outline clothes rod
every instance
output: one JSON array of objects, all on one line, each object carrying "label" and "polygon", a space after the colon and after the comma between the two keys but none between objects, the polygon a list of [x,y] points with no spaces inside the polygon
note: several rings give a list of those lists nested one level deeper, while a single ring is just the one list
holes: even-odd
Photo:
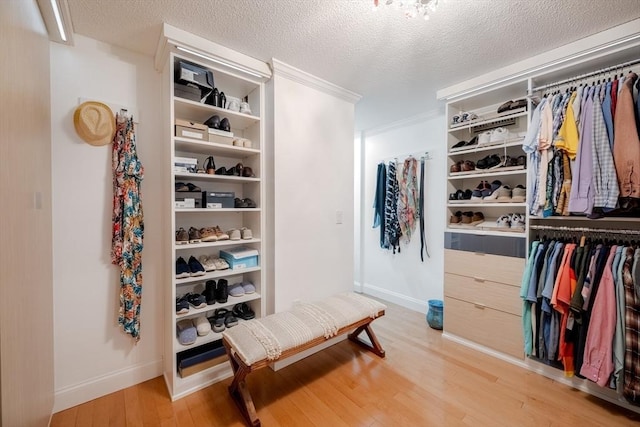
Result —
[{"label": "clothes rod", "polygon": [[425,151],[426,152],[409,153],[398,155],[396,155],[381,159],[380,162],[383,162],[393,160],[397,160],[400,158],[416,157],[420,159],[420,158],[424,158],[426,160],[431,160],[432,158],[429,152]]},{"label": "clothes rod", "polygon": [[550,226],[540,225],[530,225],[529,228],[533,230],[543,230],[558,231],[577,232],[590,233],[621,234],[640,235],[640,230],[616,229],[595,228],[583,227]]},{"label": "clothes rod", "polygon": [[640,63],[640,59],[633,60],[613,66],[600,69],[599,70],[580,75],[560,81],[533,88],[531,92],[536,92],[544,90],[551,87],[559,86],[598,75],[632,66]]}]

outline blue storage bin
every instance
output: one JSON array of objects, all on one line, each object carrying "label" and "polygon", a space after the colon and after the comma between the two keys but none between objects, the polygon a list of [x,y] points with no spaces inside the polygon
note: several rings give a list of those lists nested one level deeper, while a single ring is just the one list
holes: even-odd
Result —
[{"label": "blue storage bin", "polygon": [[441,330],[443,329],[443,300],[428,300],[428,310],[426,318],[428,324],[431,328]]}]

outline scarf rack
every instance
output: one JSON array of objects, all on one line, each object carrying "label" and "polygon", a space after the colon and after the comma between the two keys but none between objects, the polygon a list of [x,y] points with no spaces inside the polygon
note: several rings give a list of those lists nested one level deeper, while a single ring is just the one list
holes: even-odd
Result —
[{"label": "scarf rack", "polygon": [[419,160],[423,158],[426,160],[431,160],[432,158],[430,152],[426,151],[425,152],[409,153],[391,156],[386,158],[381,159],[380,162],[385,162],[393,160],[398,161],[401,157],[403,161],[407,158],[412,156]]},{"label": "scarf rack", "polygon": [[570,78],[541,86],[536,87],[531,90],[532,93],[542,91],[548,89],[548,88],[559,87],[566,84],[575,82],[589,78],[595,76],[608,73],[619,70],[621,71],[625,68],[630,67],[634,65],[640,64],[640,59],[630,61],[612,66],[603,68],[595,71],[583,74]]}]

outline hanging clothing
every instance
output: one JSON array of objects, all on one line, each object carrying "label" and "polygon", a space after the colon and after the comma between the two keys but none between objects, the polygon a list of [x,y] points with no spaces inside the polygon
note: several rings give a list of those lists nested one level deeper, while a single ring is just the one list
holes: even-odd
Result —
[{"label": "hanging clothing", "polygon": [[406,243],[409,243],[416,226],[416,222],[419,218],[418,203],[417,170],[417,160],[411,156],[404,160],[402,170],[398,172],[400,176],[399,183],[399,192],[397,208],[398,212],[398,217],[402,235],[405,239]]},{"label": "hanging clothing", "polygon": [[620,197],[640,198],[640,141],[635,120],[635,107],[633,97],[633,85],[638,76],[634,73],[630,73],[624,81],[618,97],[614,125],[614,154],[615,166],[620,192]]},{"label": "hanging clothing", "polygon": [[619,189],[615,165],[607,133],[606,121],[603,112],[604,106],[600,104],[599,99],[594,96],[593,109],[593,129],[592,134],[593,138],[592,145],[593,178],[592,180],[594,188],[594,206],[611,210],[616,208],[618,203]]},{"label": "hanging clothing", "polygon": [[527,186],[530,190],[531,196],[527,202],[530,214],[537,215],[539,209],[537,204],[538,190],[538,178],[539,172],[540,154],[537,148],[541,124],[541,112],[548,100],[543,99],[533,112],[530,126],[523,142],[522,150],[527,154],[527,163],[528,167],[531,171],[527,174]]},{"label": "hanging clothing", "polygon": [[385,208],[385,244],[387,248],[392,248],[394,255],[396,251],[396,248],[400,252],[399,243],[402,232],[400,226],[397,213],[397,208],[399,192],[395,162],[389,162],[387,169]]},{"label": "hanging clothing", "polygon": [[420,180],[419,201],[418,208],[421,245],[420,251],[421,261],[424,262],[424,254],[426,254],[428,258],[430,256],[427,245],[425,233],[424,212],[424,193],[425,171],[425,157],[423,156],[420,162]]},{"label": "hanging clothing", "polygon": [[385,224],[385,211],[386,189],[386,175],[387,173],[385,163],[379,163],[377,169],[376,190],[373,207],[374,207],[374,217],[373,228],[380,227],[380,247],[384,249],[389,249],[385,238],[386,231]]},{"label": "hanging clothing", "polygon": [[142,259],[144,224],[140,187],[144,172],[144,168],[137,155],[135,143],[135,132],[133,119],[116,115],[116,131],[112,146],[113,188],[113,218],[111,262],[120,267],[120,304],[118,321],[124,331],[134,337],[136,341],[140,339],[140,311],[142,288]]},{"label": "hanging clothing", "polygon": [[594,198],[592,185],[593,165],[592,143],[593,123],[593,96],[595,88],[591,87],[588,91],[587,95],[583,97],[584,104],[581,108],[580,133],[580,143],[576,159],[577,167],[577,171],[573,176],[569,202],[569,211],[575,213],[590,214],[592,211]]},{"label": "hanging clothing", "polygon": [[625,326],[626,324],[625,343],[624,377],[623,392],[624,397],[631,403],[640,404],[640,301],[636,298],[632,273],[632,269],[634,254],[634,249],[630,246],[627,250],[623,266],[623,280],[625,292]]}]

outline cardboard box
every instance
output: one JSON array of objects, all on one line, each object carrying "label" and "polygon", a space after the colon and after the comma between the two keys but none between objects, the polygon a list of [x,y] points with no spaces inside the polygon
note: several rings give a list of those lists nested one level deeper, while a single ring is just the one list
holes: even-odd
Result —
[{"label": "cardboard box", "polygon": [[214,83],[214,77],[212,71],[200,66],[184,60],[179,60],[175,62],[174,82],[185,85],[189,84],[194,85],[207,92],[212,91],[215,86]]},{"label": "cardboard box", "polygon": [[229,132],[221,132],[214,129],[208,128],[208,138],[209,142],[217,143],[222,144],[229,145],[233,145],[233,133]]},{"label": "cardboard box", "polygon": [[234,207],[235,192],[220,192],[202,191],[202,207],[211,209],[232,208]]},{"label": "cardboard box", "polygon": [[234,270],[254,267],[258,267],[258,257],[259,255],[258,250],[243,246],[237,247],[220,251],[220,258],[224,259],[229,264],[230,268]]},{"label": "cardboard box", "polygon": [[208,128],[206,125],[198,123],[176,118],[175,121],[175,137],[182,137],[206,141],[208,140]]},{"label": "cardboard box", "polygon": [[180,207],[191,208],[202,208],[202,196],[201,192],[175,192],[175,198],[176,208],[179,203]]}]

